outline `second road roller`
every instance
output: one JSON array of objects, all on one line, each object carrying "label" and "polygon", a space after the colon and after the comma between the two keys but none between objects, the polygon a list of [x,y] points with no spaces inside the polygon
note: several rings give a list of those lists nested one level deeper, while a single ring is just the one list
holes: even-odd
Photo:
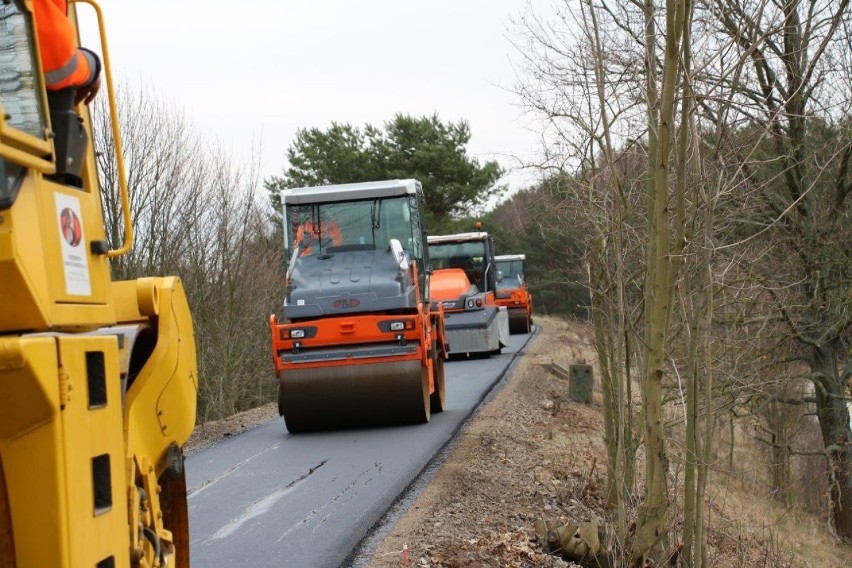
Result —
[{"label": "second road roller", "polygon": [[273,360],[279,383],[278,408],[290,433],[391,424],[428,422],[431,413],[444,410],[444,361],[447,355],[442,306],[433,306],[429,294],[429,255],[424,224],[424,193],[420,182],[410,179],[287,189],[280,192],[283,211],[285,248],[288,254],[283,315],[270,317]]},{"label": "second road roller", "polygon": [[507,308],[509,317],[509,329],[512,334],[530,333],[533,321],[532,316],[532,297],[528,289],[525,274],[525,264],[526,256],[522,254],[495,255],[495,260],[498,271],[496,298],[496,303]]},{"label": "second road roller", "polygon": [[504,347],[509,345],[509,321],[506,307],[497,305],[495,291],[497,287],[497,270],[494,258],[494,240],[487,232],[476,232],[428,237],[428,247],[433,269],[433,299],[445,309],[447,334],[451,355],[463,356],[499,354]]}]

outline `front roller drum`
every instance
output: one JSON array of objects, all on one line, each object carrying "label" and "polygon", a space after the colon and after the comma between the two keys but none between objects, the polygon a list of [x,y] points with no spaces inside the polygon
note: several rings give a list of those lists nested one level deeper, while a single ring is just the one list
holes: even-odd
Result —
[{"label": "front roller drum", "polygon": [[185,470],[183,468],[183,456],[179,454],[177,458],[181,460],[179,472],[167,471],[161,476],[159,482],[161,489],[160,502],[162,509],[164,527],[172,533],[173,540],[171,550],[173,554],[173,562],[167,565],[176,568],[190,568],[190,551],[187,495]]},{"label": "front roller drum", "polygon": [[436,413],[443,412],[446,407],[445,380],[444,361],[443,354],[438,350],[437,346],[434,346],[432,358],[434,374],[434,390],[430,397],[430,408],[432,413]]},{"label": "front roller drum", "polygon": [[282,371],[279,386],[279,412],[284,418],[288,432],[295,433],[322,430],[398,424],[425,423],[430,419],[430,400],[428,370],[417,360],[354,365],[350,363],[332,367],[295,369]]},{"label": "front roller drum", "polygon": [[530,332],[531,328],[531,319],[525,309],[509,309],[509,329],[511,334],[525,334]]}]

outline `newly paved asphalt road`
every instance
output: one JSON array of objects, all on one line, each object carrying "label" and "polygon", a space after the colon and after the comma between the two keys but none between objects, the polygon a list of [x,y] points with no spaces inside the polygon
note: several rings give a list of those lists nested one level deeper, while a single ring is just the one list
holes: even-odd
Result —
[{"label": "newly paved asphalt road", "polygon": [[189,503],[192,566],[200,568],[271,567],[336,568],[342,565],[361,540],[457,430],[510,365],[531,336],[514,334],[503,354],[486,359],[451,361],[446,362],[447,409],[423,425],[291,435],[287,432],[281,418],[190,455],[186,461]]}]

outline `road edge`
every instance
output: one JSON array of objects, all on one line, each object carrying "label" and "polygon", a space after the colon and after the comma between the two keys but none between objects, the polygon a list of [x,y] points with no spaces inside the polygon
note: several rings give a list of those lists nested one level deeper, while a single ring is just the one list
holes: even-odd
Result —
[{"label": "road edge", "polygon": [[463,420],[461,420],[446,442],[438,450],[393,502],[388,509],[369,530],[340,566],[340,568],[368,568],[376,549],[387,536],[398,521],[416,501],[444,465],[457,444],[461,432],[477,419],[482,410],[503,391],[506,386],[515,378],[515,373],[521,360],[533,343],[539,339],[539,326],[535,324],[528,339],[520,349],[512,354],[512,359],[492,385]]}]

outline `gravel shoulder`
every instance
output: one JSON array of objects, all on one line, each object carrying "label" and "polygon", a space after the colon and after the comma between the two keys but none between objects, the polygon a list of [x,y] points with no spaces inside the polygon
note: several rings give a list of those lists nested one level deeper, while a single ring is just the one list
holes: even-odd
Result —
[{"label": "gravel shoulder", "polygon": [[[567,382],[554,378],[544,365],[555,362],[565,365],[580,362],[592,362],[592,346],[584,326],[538,317],[539,331],[526,348],[512,376],[496,396],[482,408],[460,434],[446,461],[428,485],[377,547],[369,564],[370,568],[398,568],[403,565],[403,551],[407,548],[408,566],[459,567],[484,566],[568,566],[564,562],[544,553],[533,538],[533,521],[544,513],[556,516],[559,497],[582,493],[594,455],[602,452],[600,408],[596,405],[576,405],[567,403]],[[556,340],[562,345],[557,353],[553,349]],[[583,508],[580,502],[568,505]],[[566,454],[573,458],[562,461]]]},{"label": "gravel shoulder", "polygon": [[185,454],[194,453],[224,438],[231,437],[264,424],[279,417],[276,403],[269,403],[262,406],[241,412],[224,419],[212,421],[197,425],[183,449]]}]

